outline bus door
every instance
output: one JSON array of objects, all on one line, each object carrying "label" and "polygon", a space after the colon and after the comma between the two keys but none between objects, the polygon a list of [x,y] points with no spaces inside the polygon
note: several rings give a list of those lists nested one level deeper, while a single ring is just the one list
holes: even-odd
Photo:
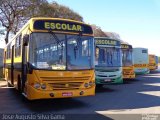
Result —
[{"label": "bus door", "polygon": [[[22,84],[21,88],[22,92],[24,92],[25,84],[25,83],[27,79],[27,45],[23,45],[25,44],[23,42],[22,49],[22,74],[21,72],[22,76],[22,82],[21,86]],[[25,39],[29,39],[29,35],[28,38],[22,38]],[[27,41],[22,41],[25,42]],[[25,35],[24,37],[26,37]]]},{"label": "bus door", "polygon": [[4,51],[3,64],[3,75],[6,76],[5,74],[6,64],[6,51]]},{"label": "bus door", "polygon": [[14,45],[12,46],[11,55],[11,83],[14,87]]}]

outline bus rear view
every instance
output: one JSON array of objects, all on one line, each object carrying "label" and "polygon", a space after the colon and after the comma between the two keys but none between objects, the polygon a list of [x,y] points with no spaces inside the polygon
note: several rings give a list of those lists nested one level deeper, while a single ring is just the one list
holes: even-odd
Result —
[{"label": "bus rear view", "polygon": [[96,46],[95,51],[95,66],[96,78],[96,82],[97,86],[101,86],[105,84],[112,83],[123,83],[122,74],[122,57],[120,41],[119,40],[111,39],[104,37],[95,37],[95,42]]},{"label": "bus rear view", "polygon": [[135,74],[146,74],[150,72],[149,69],[148,64],[149,66],[149,62],[148,49],[144,48],[133,48],[133,52],[134,62],[134,66],[135,70],[134,68]]}]

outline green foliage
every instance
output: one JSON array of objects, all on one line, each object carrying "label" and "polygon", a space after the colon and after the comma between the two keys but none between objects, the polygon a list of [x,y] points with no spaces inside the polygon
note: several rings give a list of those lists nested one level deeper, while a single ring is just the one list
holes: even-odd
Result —
[{"label": "green foliage", "polygon": [[116,39],[121,39],[119,34],[118,34],[114,32],[105,32],[105,33],[109,38]]},{"label": "green foliage", "polygon": [[80,15],[69,8],[63,5],[59,5],[59,4],[55,2],[51,3],[48,3],[47,0],[0,0],[0,22],[3,28],[5,28],[5,31],[0,31],[0,34],[5,34],[5,42],[8,43],[9,34],[12,32],[12,33],[16,34],[19,30],[30,18],[35,17],[46,17],[63,18],[70,19],[79,21],[83,21],[83,19]]},{"label": "green foliage", "polygon": [[31,15],[28,16],[35,17],[48,17],[61,18],[70,19],[79,21],[83,21],[83,19],[80,15],[69,8],[63,5],[61,5],[55,2],[51,3],[44,2],[43,4],[40,4],[38,8],[32,7],[28,10],[32,11]]},{"label": "green foliage", "polygon": [[105,34],[104,30],[103,32],[102,30],[99,26],[93,25],[92,24],[92,28],[94,33],[94,37],[109,37]]},{"label": "green foliage", "polygon": [[20,26],[23,22],[23,20],[26,20],[24,16],[25,11],[30,7],[28,6],[32,6],[33,4],[32,5],[33,1],[32,3],[33,0],[24,0],[26,1],[20,0],[1,0],[0,3],[0,22],[2,26],[5,30],[5,42],[8,43],[8,40],[10,32],[13,32],[15,35],[18,30],[19,30]]},{"label": "green foliage", "polygon": [[52,13],[53,17],[55,15],[57,17],[69,19],[80,21],[83,21],[83,18],[77,13],[70,9],[70,8],[63,5],[60,5],[55,2],[49,5],[52,10],[53,8],[54,12],[53,11],[49,13],[51,14]]}]

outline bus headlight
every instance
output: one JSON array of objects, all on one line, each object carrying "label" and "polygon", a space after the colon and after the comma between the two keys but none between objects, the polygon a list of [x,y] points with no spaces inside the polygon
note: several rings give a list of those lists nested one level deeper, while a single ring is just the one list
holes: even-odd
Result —
[{"label": "bus headlight", "polygon": [[42,86],[38,83],[35,83],[34,86],[34,88],[38,89]]},{"label": "bus headlight", "polygon": [[91,82],[90,80],[89,85],[92,86],[93,84],[92,80]]},{"label": "bus headlight", "polygon": [[85,83],[84,86],[85,87],[87,88],[89,85],[89,83]]},{"label": "bus headlight", "polygon": [[42,84],[41,87],[42,89],[46,89],[46,85],[44,84]]}]

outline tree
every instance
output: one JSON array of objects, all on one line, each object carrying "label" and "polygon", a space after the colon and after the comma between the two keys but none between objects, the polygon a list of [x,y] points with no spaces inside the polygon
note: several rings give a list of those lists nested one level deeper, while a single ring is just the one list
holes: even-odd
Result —
[{"label": "tree", "polygon": [[5,42],[8,43],[9,35],[11,33],[16,34],[19,29],[32,17],[50,17],[65,18],[74,20],[83,21],[83,19],[80,15],[69,8],[65,6],[59,4],[55,2],[51,3],[51,4],[49,3],[45,0],[1,0],[0,3],[0,22],[5,29],[5,31],[0,31],[0,34],[5,34]]},{"label": "tree", "polygon": [[17,33],[19,27],[24,19],[24,15],[23,15],[28,8],[32,5],[33,5],[32,3],[36,1],[34,0],[24,0],[26,1],[22,0],[1,0],[0,3],[0,22],[5,29],[5,42],[8,43],[8,41],[9,35],[11,31],[15,34],[16,34],[16,31]]},{"label": "tree", "polygon": [[34,8],[30,11],[32,11],[32,15],[30,16],[38,17],[42,17],[40,16],[47,17],[62,18],[75,20],[78,21],[83,21],[83,17],[81,16],[77,13],[70,9],[70,8],[63,5],[61,5],[56,2],[51,2],[53,3],[45,3],[42,5],[37,9]]},{"label": "tree", "polygon": [[93,25],[92,26],[92,27],[94,34],[95,37],[109,37],[104,33],[106,32],[103,32],[101,28],[99,26]]},{"label": "tree", "polygon": [[121,39],[119,34],[118,34],[114,32],[105,32],[106,35],[111,38],[116,39]]}]

